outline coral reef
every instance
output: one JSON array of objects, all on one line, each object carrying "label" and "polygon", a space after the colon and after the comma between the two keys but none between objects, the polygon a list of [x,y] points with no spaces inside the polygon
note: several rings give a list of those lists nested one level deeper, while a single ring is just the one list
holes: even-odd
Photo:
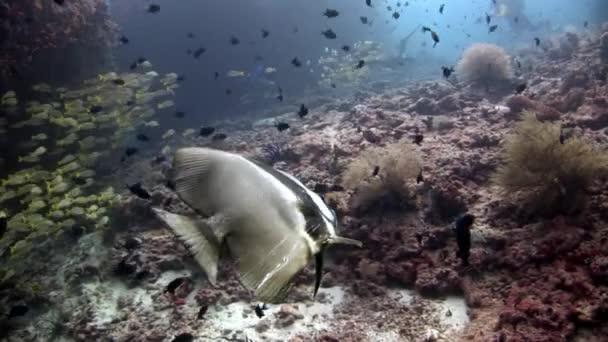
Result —
[{"label": "coral reef", "polygon": [[417,156],[415,147],[408,143],[396,143],[381,147],[370,147],[348,165],[343,177],[343,186],[354,191],[351,201],[351,206],[356,210],[368,210],[373,207],[382,209],[399,208],[406,208],[411,204],[412,184],[421,170],[420,163]]},{"label": "coral reef", "polygon": [[579,137],[563,138],[559,123],[540,122],[532,112],[524,113],[522,120],[517,123],[511,136],[506,139],[503,155],[503,164],[499,166],[493,178],[493,182],[511,195],[523,193],[527,194],[527,201],[525,205],[532,213],[540,213],[544,215],[554,215],[558,213],[568,214],[579,211],[583,208],[586,191],[594,180],[608,172],[608,156],[594,148],[591,143]]},{"label": "coral reef", "polygon": [[601,36],[600,41],[600,56],[602,60],[604,63],[608,63],[608,31]]},{"label": "coral reef", "polygon": [[456,73],[461,80],[467,83],[475,85],[481,85],[487,87],[499,83],[510,80],[513,74],[510,58],[504,50],[496,45],[483,43],[477,43],[467,49],[456,66]]},{"label": "coral reef", "polygon": [[16,79],[38,82],[77,82],[94,75],[104,63],[110,61],[110,47],[116,42],[116,27],[110,20],[106,0],[85,0],[74,2],[63,2],[32,0],[34,1],[7,0],[0,3],[0,37],[2,37],[2,45],[0,49],[0,91],[5,92],[9,80]]}]

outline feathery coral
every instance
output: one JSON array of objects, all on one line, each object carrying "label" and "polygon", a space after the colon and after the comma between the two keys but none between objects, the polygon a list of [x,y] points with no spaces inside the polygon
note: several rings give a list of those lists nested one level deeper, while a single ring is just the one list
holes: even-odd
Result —
[{"label": "feathery coral", "polygon": [[343,183],[345,187],[354,191],[351,201],[351,208],[358,210],[366,210],[374,208],[402,208],[410,203],[410,182],[415,180],[421,169],[420,163],[417,157],[415,146],[409,143],[400,142],[383,147],[373,147],[366,150],[349,164],[343,178]]},{"label": "feathery coral", "polygon": [[509,80],[512,76],[513,71],[509,57],[503,49],[493,44],[477,43],[468,48],[464,53],[456,67],[457,74],[462,81],[476,85],[488,85],[494,82],[499,82]]},{"label": "feathery coral", "polygon": [[524,193],[528,200],[528,208],[531,213],[551,216],[559,213],[570,214],[582,209],[587,189],[593,180],[608,170],[608,156],[604,153],[596,150],[590,143],[579,137],[573,137],[564,141],[560,139],[561,128],[559,123],[540,122],[532,112],[525,112],[521,121],[517,123],[512,134],[506,139],[502,158],[504,163],[498,168],[492,179],[493,183],[499,186],[508,194]]}]

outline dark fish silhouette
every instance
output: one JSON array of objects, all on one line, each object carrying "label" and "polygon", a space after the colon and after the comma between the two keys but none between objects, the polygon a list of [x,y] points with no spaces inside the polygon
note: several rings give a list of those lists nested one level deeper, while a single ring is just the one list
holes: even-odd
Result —
[{"label": "dark fish silhouette", "polygon": [[373,7],[372,6],[371,0],[367,0],[365,1],[367,6],[369,7]]},{"label": "dark fish silhouette", "polygon": [[194,58],[198,59],[202,54],[206,52],[206,49],[202,47],[199,48],[193,52],[193,54]]},{"label": "dark fish silhouette", "polygon": [[365,65],[365,61],[363,60],[361,60],[357,63],[356,68],[356,69],[360,69],[364,67]]},{"label": "dark fish silhouette", "polygon": [[129,43],[129,39],[125,36],[124,35],[120,37],[119,40],[122,44],[127,44]]},{"label": "dark fish silhouette", "polygon": [[368,18],[364,16],[361,16],[360,19],[361,23],[364,24],[368,24]]},{"label": "dark fish silhouette", "polygon": [[337,10],[333,9],[326,9],[326,11],[322,14],[325,16],[329,18],[333,18],[338,16],[339,14],[339,12]]},{"label": "dark fish silhouette", "polygon": [[439,13],[442,14],[443,14],[444,9],[445,5],[446,4],[441,4],[439,9]]},{"label": "dark fish silhouette", "polygon": [[240,41],[237,37],[233,36],[231,36],[230,40],[230,44],[233,45],[237,45],[241,42]]},{"label": "dark fish silhouette", "polygon": [[392,15],[393,18],[395,19],[399,19],[400,15],[398,12],[394,12]]},{"label": "dark fish silhouette", "polygon": [[523,84],[518,85],[515,90],[516,94],[520,94],[524,91],[526,90],[527,86],[527,84],[525,83],[521,83]]},{"label": "dark fish silhouette", "polygon": [[498,27],[498,25],[493,25],[489,27],[489,33],[495,32]]},{"label": "dark fish silhouette", "polygon": [[175,290],[182,284],[189,279],[186,277],[178,277],[171,281],[166,287],[164,291],[165,293],[169,292],[168,293],[174,294]]},{"label": "dark fish silhouette", "polygon": [[185,112],[179,111],[175,113],[175,117],[178,118],[184,118],[185,116]]},{"label": "dark fish silhouette", "polygon": [[343,45],[342,48],[342,50],[346,52],[350,51],[350,46],[346,45]]},{"label": "dark fish silhouette", "polygon": [[100,113],[103,109],[103,107],[99,105],[93,105],[89,110],[90,113],[95,114]]},{"label": "dark fish silhouette", "polygon": [[298,116],[301,118],[303,118],[309,113],[309,109],[303,104],[302,103],[298,112]]},{"label": "dark fish silhouette", "polygon": [[372,176],[374,177],[378,175],[380,170],[380,167],[379,166],[375,166],[373,170]]},{"label": "dark fish silhouette", "polygon": [[260,318],[264,317],[265,315],[264,311],[268,309],[268,308],[265,303],[261,305],[259,304],[258,303],[255,307],[254,311],[255,311],[257,317]]},{"label": "dark fish silhouette", "polygon": [[268,31],[264,29],[262,29],[262,38],[267,38],[269,35],[269,31]]},{"label": "dark fish silhouette", "polygon": [[133,147],[127,147],[125,151],[125,155],[128,157],[129,157],[137,153],[138,151],[138,149]]},{"label": "dark fish silhouette", "polygon": [[286,130],[290,128],[290,125],[288,123],[282,122],[280,122],[275,125],[275,126],[279,132],[285,131]]},{"label": "dark fish silhouette", "polygon": [[120,79],[116,79],[112,81],[113,84],[118,85],[124,85],[126,82],[124,80]]},{"label": "dark fish silhouette", "polygon": [[301,67],[302,65],[301,61],[296,57],[292,59],[291,64],[296,67]]},{"label": "dark fish silhouette", "polygon": [[474,224],[475,216],[471,214],[465,214],[457,219],[455,225],[455,230],[458,248],[457,255],[462,261],[463,266],[468,266],[469,262],[468,261],[470,253],[471,243],[471,238],[470,227]]},{"label": "dark fish silhouette", "polygon": [[219,76],[220,76],[219,72],[214,72],[214,79],[217,80],[218,80]]},{"label": "dark fish silhouette", "polygon": [[535,43],[535,44],[537,47],[540,46],[540,38],[536,37],[535,39],[534,37]]},{"label": "dark fish silhouette", "polygon": [[146,135],[142,133],[141,133],[136,136],[136,139],[143,142],[147,142],[150,141],[150,138]]},{"label": "dark fish silhouette", "polygon": [[199,131],[199,135],[205,137],[210,135],[214,133],[216,128],[208,126],[202,126]]},{"label": "dark fish silhouette", "polygon": [[337,35],[330,29],[328,29],[324,31],[323,30],[322,35],[323,35],[328,39],[336,39],[337,37]]},{"label": "dark fish silhouette", "polygon": [[151,196],[149,192],[143,188],[141,183],[139,182],[132,185],[128,186],[127,186],[130,192],[138,197],[142,199],[146,199],[147,200],[151,198]]},{"label": "dark fish silhouette", "polygon": [[27,306],[23,305],[16,305],[11,308],[7,318],[10,319],[16,317],[20,317],[25,315],[29,310],[29,309]]},{"label": "dark fish silhouette", "polygon": [[154,4],[150,4],[148,7],[148,8],[147,12],[152,13],[156,13],[160,12],[160,5]]},{"label": "dark fish silhouette", "polygon": [[449,67],[441,66],[443,75],[445,78],[449,78],[454,71],[455,71],[453,67]]},{"label": "dark fish silhouette", "polygon": [[419,132],[418,132],[414,135],[413,142],[413,143],[420,146],[424,138],[423,134]]}]

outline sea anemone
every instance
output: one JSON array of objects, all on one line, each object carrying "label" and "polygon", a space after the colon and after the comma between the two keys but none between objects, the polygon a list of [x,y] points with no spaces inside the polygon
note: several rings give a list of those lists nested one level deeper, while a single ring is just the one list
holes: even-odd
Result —
[{"label": "sea anemone", "polygon": [[457,74],[462,81],[475,85],[480,85],[487,86],[492,83],[508,81],[512,76],[513,72],[509,56],[503,49],[493,44],[477,43],[468,48],[464,53],[456,67]]}]

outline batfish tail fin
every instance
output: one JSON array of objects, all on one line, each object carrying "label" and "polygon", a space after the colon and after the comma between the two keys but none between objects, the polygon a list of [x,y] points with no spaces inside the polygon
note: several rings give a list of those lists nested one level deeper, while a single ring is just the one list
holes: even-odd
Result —
[{"label": "batfish tail fin", "polygon": [[210,283],[215,286],[217,278],[218,266],[220,250],[220,242],[217,237],[213,236],[212,229],[204,222],[188,216],[174,214],[158,208],[153,208],[154,213],[169,227],[170,227],[183,243],[185,243],[193,254],[195,259],[205,272]]}]

